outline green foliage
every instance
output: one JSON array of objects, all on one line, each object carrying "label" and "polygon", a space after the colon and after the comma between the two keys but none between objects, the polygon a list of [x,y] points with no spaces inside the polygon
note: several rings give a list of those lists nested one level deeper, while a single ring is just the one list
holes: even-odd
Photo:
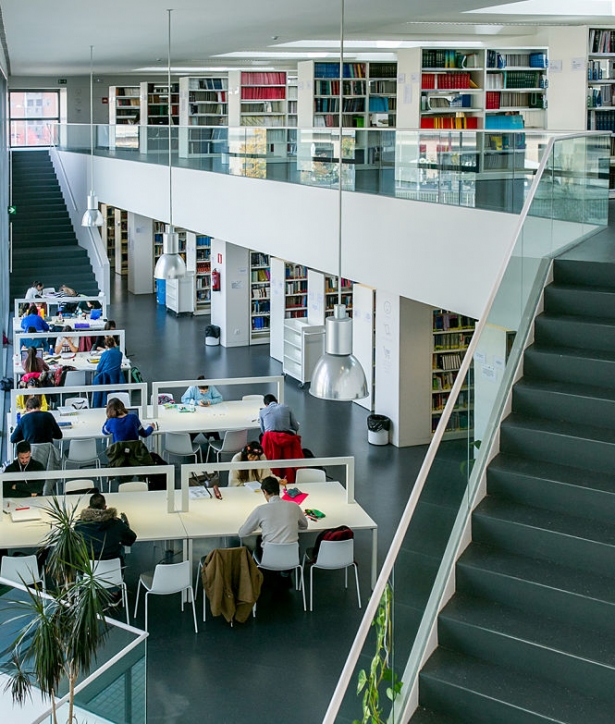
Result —
[{"label": "green foliage", "polygon": [[391,586],[387,584],[376,615],[372,624],[376,629],[376,650],[368,672],[364,669],[359,671],[357,683],[357,696],[362,696],[362,719],[353,721],[353,724],[381,724],[386,721],[386,716],[383,717],[383,708],[380,698],[380,692],[382,684],[388,684],[385,688],[386,697],[392,702],[400,692],[403,685],[389,664],[392,645],[392,629],[391,618],[393,593]]},{"label": "green foliage", "polygon": [[33,686],[37,686],[52,702],[53,723],[57,724],[55,701],[60,683],[66,678],[69,686],[69,701],[68,722],[73,722],[74,689],[79,673],[89,671],[97,651],[108,632],[103,616],[110,594],[94,576],[93,563],[89,557],[89,550],[82,536],[74,530],[75,516],[74,510],[54,498],[46,510],[52,521],[51,529],[44,542],[50,548],[47,563],[48,582],[52,583],[47,596],[43,596],[38,589],[27,588],[27,600],[14,602],[22,612],[12,620],[23,619],[24,623],[20,633],[12,645],[10,662],[12,670],[5,690],[10,690],[14,701],[23,703]]}]

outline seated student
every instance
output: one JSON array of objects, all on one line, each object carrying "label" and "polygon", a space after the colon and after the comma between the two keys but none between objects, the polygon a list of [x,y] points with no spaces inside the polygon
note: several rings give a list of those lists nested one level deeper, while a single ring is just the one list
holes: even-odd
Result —
[{"label": "seated student", "polygon": [[[229,481],[229,486],[240,486],[248,482],[257,482],[259,483],[267,477],[271,476],[276,478],[268,467],[264,466],[261,468],[243,469],[234,469],[230,472]],[[267,461],[261,446],[258,442],[250,442],[238,453],[233,456],[231,462],[246,462]],[[278,480],[282,485],[286,485],[286,480]]]},{"label": "seated student", "polygon": [[30,377],[27,381],[21,380],[24,385],[30,394],[26,394],[17,396],[16,401],[16,409],[20,412],[25,411],[27,400],[36,395],[40,401],[40,409],[44,412],[48,411],[48,403],[45,395],[37,395],[36,390],[40,385],[37,377]]},{"label": "seated student", "polygon": [[[30,442],[22,441],[17,444],[16,449],[17,459],[7,466],[4,470],[5,473],[19,473],[44,471],[46,468],[42,463],[32,458]],[[11,497],[15,498],[20,497],[34,497],[43,493],[44,479],[29,481],[25,480],[19,481],[4,481],[3,486],[3,494],[4,498]]]},{"label": "seated student", "polygon": [[[221,403],[223,400],[222,396],[218,391],[215,386],[190,386],[181,397],[181,402],[185,404],[195,404],[199,406],[209,406]],[[203,380],[205,379],[204,375],[200,375],[196,380]]]},{"label": "seated student", "polygon": [[97,300],[84,300],[78,304],[78,308],[86,313],[91,313],[92,310],[102,309],[102,304]]},{"label": "seated student", "polygon": [[[58,298],[70,298],[78,296],[77,292],[73,289],[66,285],[61,285],[58,292],[54,295]],[[78,306],[76,303],[72,304],[66,303],[62,305],[61,309],[64,313],[68,313],[72,314],[76,311]]]},{"label": "seated student", "polygon": [[[38,349],[46,349],[46,338],[22,338],[21,343],[21,350],[26,350],[32,347]],[[26,331],[29,333],[33,334],[37,333],[37,329],[31,325]]]},{"label": "seated student", "polygon": [[134,413],[127,411],[123,403],[118,398],[113,398],[106,404],[106,413],[107,419],[102,428],[102,432],[105,436],[111,434],[113,443],[126,441],[137,440],[141,437],[148,437],[157,427],[156,423],[144,428],[138,416]]},{"label": "seated student", "polygon": [[41,373],[50,369],[39,352],[39,348],[30,345],[25,352],[25,356],[22,352],[22,367],[26,373]]},{"label": "seated student", "polygon": [[35,332],[49,332],[49,325],[45,321],[38,313],[38,308],[33,304],[29,307],[27,315],[22,318],[21,323],[21,329],[24,331],[30,331],[30,328],[34,328]]},{"label": "seated student", "polygon": [[[102,335],[97,337],[96,337],[94,342],[92,346],[92,350],[99,351],[103,351],[106,349],[105,344],[105,337],[108,335]],[[116,322],[113,320],[108,320],[103,327],[103,331],[116,330]],[[114,336],[115,341],[118,348],[120,344],[119,336]]]},{"label": "seated student", "polygon": [[[95,375],[93,379],[93,384],[97,385],[114,384],[123,382],[122,365],[123,354],[115,342],[115,338],[108,335],[105,339],[105,349],[98,363]],[[93,399],[93,407],[102,407],[106,404],[107,396],[107,392],[95,392]]]},{"label": "seated student", "polygon": [[137,539],[136,533],[118,516],[116,508],[107,508],[105,497],[97,490],[90,497],[89,506],[82,511],[74,529],[82,535],[89,549],[92,560],[107,560],[115,558],[123,558],[123,546],[131,546]]},{"label": "seated student", "polygon": [[[69,354],[79,352],[79,337],[65,336],[57,338],[54,350],[56,354]],[[62,332],[72,332],[73,330],[70,325],[64,325]]]},{"label": "seated student", "polygon": [[43,287],[44,289],[43,283],[35,280],[25,293],[25,300],[33,300],[42,297]]}]

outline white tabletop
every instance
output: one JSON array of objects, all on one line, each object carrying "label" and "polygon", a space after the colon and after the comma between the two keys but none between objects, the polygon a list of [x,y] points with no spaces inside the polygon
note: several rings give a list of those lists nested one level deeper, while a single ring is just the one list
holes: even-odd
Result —
[{"label": "white tabletop", "polygon": [[[80,352],[63,355],[51,355],[45,354],[43,358],[50,368],[61,366],[71,366],[80,371],[95,371],[102,352],[92,352]],[[13,354],[13,370],[15,375],[21,375],[25,374],[21,361],[21,352]],[[131,370],[131,363],[129,359],[124,356],[122,360],[122,370]],[[70,336],[69,332],[66,336]]]},{"label": "white tabletop", "polygon": [[[57,316],[43,318],[49,326],[56,325],[62,327],[67,324],[73,327],[76,323],[81,324],[87,324],[89,328],[80,328],[74,331],[86,331],[91,330],[96,331],[103,330],[107,320],[102,317],[96,320],[91,320],[89,316],[83,317],[65,316],[61,319]],[[27,332],[27,330],[22,330],[21,323],[23,317],[13,317],[13,330],[16,332]]]}]

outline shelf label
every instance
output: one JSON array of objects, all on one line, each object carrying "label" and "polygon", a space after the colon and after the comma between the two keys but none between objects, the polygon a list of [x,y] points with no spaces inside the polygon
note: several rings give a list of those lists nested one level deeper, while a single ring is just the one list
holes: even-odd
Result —
[{"label": "shelf label", "polygon": [[482,377],[491,382],[495,382],[497,377],[495,367],[491,365],[482,365],[481,371]]},{"label": "shelf label", "polygon": [[560,58],[560,60],[551,60],[549,64],[549,71],[552,73],[561,73],[563,69],[563,62]]},{"label": "shelf label", "polygon": [[571,70],[574,72],[585,72],[586,68],[586,59],[583,57],[578,57],[576,58],[572,58],[571,63]]}]

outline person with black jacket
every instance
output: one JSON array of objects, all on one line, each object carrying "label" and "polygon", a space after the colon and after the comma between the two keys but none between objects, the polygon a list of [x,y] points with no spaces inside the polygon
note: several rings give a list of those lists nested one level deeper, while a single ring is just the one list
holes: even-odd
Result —
[{"label": "person with black jacket", "polygon": [[83,510],[75,526],[75,530],[81,534],[89,548],[92,560],[106,560],[114,558],[123,558],[122,553],[123,546],[131,546],[137,539],[136,533],[119,517],[115,508],[107,508],[105,497],[96,489],[90,498],[89,507]]},{"label": "person with black jacket", "polygon": [[[15,473],[38,472],[46,470],[44,465],[32,457],[30,443],[23,440],[16,445],[16,459],[4,469],[4,473]],[[3,498],[29,497],[43,494],[44,479],[30,481],[24,480],[20,481],[4,481],[3,486]]]}]

